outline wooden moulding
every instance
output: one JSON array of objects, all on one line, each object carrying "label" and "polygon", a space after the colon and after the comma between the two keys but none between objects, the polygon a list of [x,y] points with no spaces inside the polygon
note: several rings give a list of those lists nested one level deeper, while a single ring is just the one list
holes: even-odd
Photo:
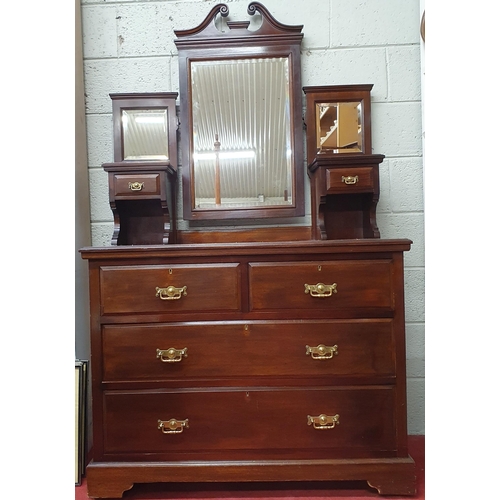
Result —
[{"label": "wooden moulding", "polygon": [[288,241],[250,243],[250,242],[220,244],[222,243],[189,244],[121,246],[113,247],[86,247],[79,250],[84,259],[98,259],[103,261],[138,258],[142,260],[149,258],[164,258],[219,257],[230,255],[235,258],[238,256],[251,254],[253,258],[266,255],[284,255],[302,253],[306,250],[314,254],[347,254],[351,255],[367,253],[384,253],[410,250],[412,241],[408,239],[360,239],[356,240]]},{"label": "wooden moulding", "polygon": [[382,495],[416,495],[416,480],[415,463],[411,457],[405,458],[363,459],[314,460],[303,461],[299,460],[216,462],[178,462],[146,463],[136,462],[118,463],[92,463],[87,467],[88,495],[92,498],[121,498],[124,492],[132,488],[135,483],[182,482],[192,482],[194,478],[199,482],[244,482],[289,481],[291,476],[297,481],[365,480]]}]

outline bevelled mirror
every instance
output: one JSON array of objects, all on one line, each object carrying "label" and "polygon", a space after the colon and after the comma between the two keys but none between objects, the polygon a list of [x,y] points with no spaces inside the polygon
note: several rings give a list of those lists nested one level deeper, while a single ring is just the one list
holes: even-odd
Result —
[{"label": "bevelled mirror", "polygon": [[371,113],[370,92],[373,86],[370,84],[362,85],[323,86],[304,87],[304,92],[306,96],[307,158],[309,165],[317,156],[347,154],[371,154]]},{"label": "bevelled mirror", "polygon": [[122,116],[123,138],[123,150],[124,160],[169,160],[168,135],[168,109],[162,109],[158,110],[142,109],[140,110],[122,110]]},{"label": "bevelled mirror", "polygon": [[316,103],[316,119],[317,141],[316,146],[318,152],[326,152],[330,151],[334,153],[344,152],[346,153],[363,151],[362,125],[361,118],[361,101],[355,101],[353,102],[324,102]]},{"label": "bevelled mirror", "polygon": [[304,215],[304,204],[301,89],[300,80],[300,46],[302,38],[302,26],[290,26],[279,23],[260,3],[253,2],[248,5],[248,14],[256,17],[254,26],[250,29],[250,21],[225,21],[230,12],[225,4],[216,5],[199,26],[190,30],[174,31],[178,38],[174,41],[179,51],[183,190],[184,199],[183,210],[185,219],[210,219],[287,217]]},{"label": "bevelled mirror", "polygon": [[113,112],[114,147],[114,162],[145,162],[156,161],[169,162],[173,169],[177,169],[177,139],[176,135],[177,125],[176,104],[177,93],[133,93],[129,94],[109,94],[112,100]]}]

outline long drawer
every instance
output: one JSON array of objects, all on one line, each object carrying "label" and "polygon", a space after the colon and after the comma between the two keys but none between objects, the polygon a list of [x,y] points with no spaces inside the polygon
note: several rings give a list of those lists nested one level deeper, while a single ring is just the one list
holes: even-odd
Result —
[{"label": "long drawer", "polygon": [[367,376],[379,375],[392,376],[395,372],[393,353],[393,322],[388,319],[334,321],[226,323],[212,322],[143,325],[106,325],[102,329],[103,381],[177,380],[231,377],[235,383],[245,377],[278,376],[295,378],[307,376],[323,377],[326,382],[332,375]]},{"label": "long drawer", "polygon": [[250,286],[250,310],[257,311],[291,309],[300,310],[321,310],[369,308],[390,310],[394,308],[394,298],[392,282],[393,270],[391,260],[361,260],[357,261],[294,262],[280,263],[255,262],[250,264],[249,274]]},{"label": "long drawer", "polygon": [[212,311],[237,311],[241,309],[241,272],[239,263],[219,264],[212,264],[137,266],[103,266],[100,270],[100,286],[102,314],[162,313]]},{"label": "long drawer", "polygon": [[149,392],[107,392],[104,397],[104,454],[111,455],[127,454],[136,456],[156,454],[164,459],[177,458],[184,453],[195,453],[201,458],[229,456],[231,451],[242,451],[268,450],[284,454],[293,453],[295,457],[312,449],[317,456],[326,451],[330,457],[343,450],[343,455],[358,456],[395,450],[394,387],[388,386],[375,388],[316,388],[283,390],[257,389],[188,391],[184,390]]}]

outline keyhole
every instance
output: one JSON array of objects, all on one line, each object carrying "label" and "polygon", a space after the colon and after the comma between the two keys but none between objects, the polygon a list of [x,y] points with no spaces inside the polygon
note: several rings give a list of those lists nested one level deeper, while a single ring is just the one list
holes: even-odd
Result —
[{"label": "keyhole", "polygon": [[318,265],[318,271],[321,271],[322,270],[322,266],[320,265]]}]

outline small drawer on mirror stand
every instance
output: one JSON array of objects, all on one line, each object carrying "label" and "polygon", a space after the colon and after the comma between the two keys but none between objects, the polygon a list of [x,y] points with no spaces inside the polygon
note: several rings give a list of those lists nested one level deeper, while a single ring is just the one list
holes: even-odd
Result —
[{"label": "small drawer on mirror stand", "polygon": [[161,172],[156,173],[130,174],[120,174],[114,173],[110,175],[110,182],[113,186],[115,199],[125,197],[139,197],[146,196],[150,197],[155,195],[160,196],[161,192],[162,179],[163,177]]},{"label": "small drawer on mirror stand", "polygon": [[326,191],[328,194],[333,193],[346,194],[354,192],[373,192],[375,191],[373,167],[359,167],[357,168],[348,168],[326,169]]}]

